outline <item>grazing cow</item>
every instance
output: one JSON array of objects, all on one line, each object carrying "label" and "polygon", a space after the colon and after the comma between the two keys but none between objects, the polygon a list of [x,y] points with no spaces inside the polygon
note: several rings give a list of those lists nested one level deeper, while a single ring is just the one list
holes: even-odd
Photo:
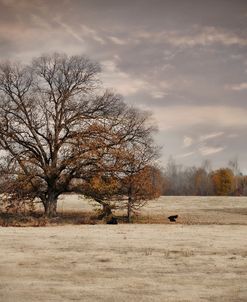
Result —
[{"label": "grazing cow", "polygon": [[167,218],[171,221],[169,222],[176,222],[176,220],[178,217],[178,215],[172,215],[174,216],[170,216]]},{"label": "grazing cow", "polygon": [[106,223],[109,224],[118,224],[118,222],[117,218],[112,216]]}]

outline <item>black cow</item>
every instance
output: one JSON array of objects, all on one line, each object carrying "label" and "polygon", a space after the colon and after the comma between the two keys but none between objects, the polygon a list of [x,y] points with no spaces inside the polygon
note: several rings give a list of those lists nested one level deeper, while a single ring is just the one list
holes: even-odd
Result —
[{"label": "black cow", "polygon": [[169,222],[176,222],[176,220],[178,217],[178,215],[172,215],[174,216],[170,216],[167,218],[171,221]]},{"label": "black cow", "polygon": [[118,222],[117,218],[112,216],[106,223],[109,224],[118,224]]}]

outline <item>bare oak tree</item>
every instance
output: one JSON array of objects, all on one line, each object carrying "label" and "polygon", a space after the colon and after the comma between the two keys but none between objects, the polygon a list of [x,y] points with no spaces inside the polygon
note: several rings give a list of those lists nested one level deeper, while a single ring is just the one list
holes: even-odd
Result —
[{"label": "bare oak tree", "polygon": [[[123,146],[132,146],[142,140],[145,135],[150,137],[153,128],[146,125],[146,121],[140,112],[127,106],[120,97],[107,91],[99,96],[98,83],[99,66],[83,56],[68,56],[59,54],[38,57],[28,67],[8,62],[0,65],[0,146],[5,155],[2,167],[9,179],[14,183],[20,185],[20,192],[26,196],[39,198],[43,205],[47,216],[56,216],[57,200],[59,195],[65,192],[79,189],[74,179],[80,179],[82,186],[79,191],[86,191],[86,184],[90,183],[94,177],[100,173],[107,175],[120,175]],[[16,193],[15,186],[10,186],[9,193],[14,198]]]}]

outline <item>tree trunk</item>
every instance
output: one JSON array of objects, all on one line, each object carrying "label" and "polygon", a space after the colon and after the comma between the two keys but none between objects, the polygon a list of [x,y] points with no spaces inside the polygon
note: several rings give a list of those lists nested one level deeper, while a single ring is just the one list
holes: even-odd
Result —
[{"label": "tree trunk", "polygon": [[45,211],[45,216],[48,217],[56,217],[57,215],[57,202],[58,196],[54,193],[49,193],[47,197],[43,202],[44,207]]},{"label": "tree trunk", "polygon": [[128,198],[127,213],[127,219],[128,223],[131,223],[131,217],[132,211],[131,207],[132,199],[131,197]]},{"label": "tree trunk", "polygon": [[95,201],[102,205],[103,209],[102,208],[102,212],[98,217],[98,219],[102,219],[106,217],[112,216],[112,214],[113,216],[112,211],[109,205],[105,202],[99,199],[95,199]]},{"label": "tree trunk", "polygon": [[128,197],[127,212],[127,219],[128,223],[131,223],[132,206],[133,201],[132,196],[133,196],[132,193],[132,184],[130,183],[128,190]]}]

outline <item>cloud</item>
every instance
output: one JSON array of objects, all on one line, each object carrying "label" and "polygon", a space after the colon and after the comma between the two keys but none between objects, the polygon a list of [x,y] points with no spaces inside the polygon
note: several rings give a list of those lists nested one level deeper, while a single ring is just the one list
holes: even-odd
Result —
[{"label": "cloud", "polygon": [[138,76],[123,71],[119,69],[118,64],[119,59],[117,55],[111,60],[106,60],[101,62],[103,68],[103,72],[102,76],[103,82],[107,87],[112,88],[112,87],[119,93],[126,97],[135,94],[139,93],[143,93],[150,96],[150,99],[154,98],[157,99],[161,99],[168,94],[171,84],[163,80],[161,81],[153,82],[147,77],[136,77]]},{"label": "cloud", "polygon": [[158,32],[142,31],[137,34],[138,38],[143,39],[152,39],[152,41],[157,43],[164,42],[172,45],[177,47],[181,46],[182,47],[207,46],[208,45],[216,44],[216,43],[228,46],[236,45],[245,46],[247,45],[247,36],[242,36],[232,31],[211,26],[200,27],[198,26],[194,26],[189,29],[183,30],[162,31]]},{"label": "cloud", "polygon": [[91,38],[97,42],[98,42],[103,45],[107,44],[106,43],[105,39],[102,36],[99,32],[91,27],[87,26],[84,24],[83,24],[80,26],[82,31],[83,36],[85,36],[89,38]]},{"label": "cloud", "polygon": [[222,127],[247,127],[247,110],[246,108],[226,106],[219,106],[180,106],[160,107],[152,108],[151,105],[148,109],[153,111],[159,124],[160,129],[165,129],[169,128],[178,129],[182,129],[185,127],[193,127],[197,125],[207,125],[211,127],[212,125]]},{"label": "cloud", "polygon": [[107,37],[115,44],[120,45],[125,45],[127,42],[125,40],[121,39],[118,37],[112,36]]},{"label": "cloud", "polygon": [[235,91],[238,91],[247,90],[247,82],[245,82],[241,83],[232,85],[226,85],[225,88],[228,89]]},{"label": "cloud", "polygon": [[64,29],[65,29],[66,32],[72,36],[78,41],[80,42],[84,42],[84,39],[79,35],[77,30],[75,30],[69,25],[65,22],[61,21],[60,18],[57,18],[55,19],[58,24]]},{"label": "cloud", "polygon": [[236,138],[240,136],[240,135],[236,133],[232,133],[227,136],[229,138]]},{"label": "cloud", "polygon": [[194,140],[190,137],[186,136],[184,136],[183,143],[183,147],[186,148],[192,145]]},{"label": "cloud", "polygon": [[180,158],[182,158],[190,156],[194,154],[198,154],[198,153],[203,156],[206,156],[214,154],[221,152],[225,149],[225,147],[219,146],[209,146],[204,143],[207,141],[216,138],[223,135],[225,133],[223,132],[214,132],[216,133],[205,134],[207,135],[202,135],[197,139],[192,139],[192,138],[188,136],[184,136],[183,141],[183,148],[190,147],[194,144],[194,150],[186,153],[180,154],[175,157]]},{"label": "cloud", "polygon": [[150,95],[155,99],[162,99],[169,94],[168,93],[168,92],[160,90],[158,90],[154,89],[154,90],[149,91]]},{"label": "cloud", "polygon": [[102,62],[103,70],[104,72],[102,76],[103,80],[105,86],[109,88],[114,88],[114,90],[124,96],[128,96],[134,94],[139,91],[141,91],[146,88],[147,83],[144,81],[140,79],[133,78],[132,76],[127,73],[123,72],[119,70],[115,61],[116,60],[107,60]]},{"label": "cloud", "polygon": [[226,148],[224,147],[217,147],[207,146],[203,146],[199,148],[199,153],[200,151],[201,155],[206,156],[214,154],[221,152]]},{"label": "cloud", "polygon": [[199,139],[200,142],[202,142],[212,139],[216,138],[223,135],[225,133],[223,132],[214,132],[216,133],[212,133],[200,136]]},{"label": "cloud", "polygon": [[191,152],[190,152],[182,154],[177,155],[176,158],[183,158],[188,157],[196,153],[193,151]]}]

